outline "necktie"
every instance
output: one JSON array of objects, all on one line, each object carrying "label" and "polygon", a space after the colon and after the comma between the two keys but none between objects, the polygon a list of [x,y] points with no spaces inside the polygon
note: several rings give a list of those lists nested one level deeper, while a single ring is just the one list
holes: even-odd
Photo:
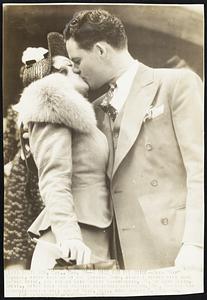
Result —
[{"label": "necktie", "polygon": [[104,96],[104,97],[101,103],[100,104],[100,105],[104,112],[108,114],[113,121],[115,121],[116,117],[118,113],[118,112],[110,103],[110,102],[113,97],[115,88],[116,88],[116,84],[113,84],[108,91]]}]

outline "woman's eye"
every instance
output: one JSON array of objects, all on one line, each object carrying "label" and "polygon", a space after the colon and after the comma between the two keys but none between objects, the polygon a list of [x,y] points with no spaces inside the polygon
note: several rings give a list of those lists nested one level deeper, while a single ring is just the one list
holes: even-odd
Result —
[{"label": "woman's eye", "polygon": [[60,68],[59,72],[62,74],[67,75],[68,73],[68,69],[65,67],[61,67],[63,68]]}]

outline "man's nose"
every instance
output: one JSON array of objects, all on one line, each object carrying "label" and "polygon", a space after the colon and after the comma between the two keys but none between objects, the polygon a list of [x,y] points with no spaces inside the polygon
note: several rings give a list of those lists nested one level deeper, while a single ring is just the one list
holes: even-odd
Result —
[{"label": "man's nose", "polygon": [[73,68],[73,72],[80,75],[80,71],[78,67],[73,65],[72,70]]}]

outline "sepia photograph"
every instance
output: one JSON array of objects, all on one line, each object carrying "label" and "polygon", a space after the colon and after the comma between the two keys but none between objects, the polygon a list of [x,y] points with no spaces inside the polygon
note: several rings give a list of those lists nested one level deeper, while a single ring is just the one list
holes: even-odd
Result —
[{"label": "sepia photograph", "polygon": [[3,239],[4,265],[4,297],[148,296],[157,295],[204,294],[204,4],[190,4],[68,3],[3,3],[3,130],[4,180],[4,235]]}]

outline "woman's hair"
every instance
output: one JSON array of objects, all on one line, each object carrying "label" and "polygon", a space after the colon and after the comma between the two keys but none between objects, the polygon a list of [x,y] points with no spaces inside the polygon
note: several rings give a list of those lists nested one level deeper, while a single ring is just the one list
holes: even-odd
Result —
[{"label": "woman's hair", "polygon": [[72,37],[78,44],[81,49],[90,50],[96,42],[105,41],[113,47],[117,49],[123,49],[127,47],[127,38],[124,26],[119,18],[102,9],[97,9],[93,10],[84,10],[79,12],[75,14],[70,22],[66,26],[64,30],[63,34],[65,41]]}]

